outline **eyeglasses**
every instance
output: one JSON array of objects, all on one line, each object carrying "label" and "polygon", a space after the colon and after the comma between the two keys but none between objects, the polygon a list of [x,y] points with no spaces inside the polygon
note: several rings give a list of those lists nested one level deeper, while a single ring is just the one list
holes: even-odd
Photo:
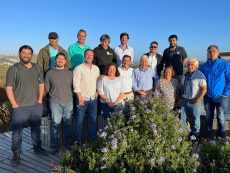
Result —
[{"label": "eyeglasses", "polygon": [[157,46],[149,46],[152,48],[157,48]]}]

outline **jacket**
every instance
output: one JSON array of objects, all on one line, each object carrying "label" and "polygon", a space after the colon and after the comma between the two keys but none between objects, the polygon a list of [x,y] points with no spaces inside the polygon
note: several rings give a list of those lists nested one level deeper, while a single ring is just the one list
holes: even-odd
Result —
[{"label": "jacket", "polygon": [[109,63],[114,62],[116,65],[116,56],[114,50],[112,49],[108,46],[108,49],[105,50],[101,45],[102,44],[98,44],[100,45],[93,50],[94,51],[94,55],[93,64],[97,66],[100,70],[101,75],[103,72],[104,67]]},{"label": "jacket", "polygon": [[217,58],[214,63],[212,59],[208,59],[206,63],[205,63],[201,66],[200,71],[202,71],[206,77],[207,79],[207,96],[211,98],[217,98],[223,95],[224,95],[228,96],[230,92],[230,63],[225,62],[221,57]]},{"label": "jacket", "polygon": [[[39,52],[37,60],[37,64],[39,64],[42,69],[44,73],[44,78],[48,70],[50,70],[51,62],[51,57],[49,47],[49,43],[48,45],[41,49]],[[60,46],[58,44],[58,53],[61,52],[65,54],[66,58],[66,62],[65,67],[68,69],[72,68],[71,67],[71,65],[68,54],[67,54],[66,50],[65,50]]]},{"label": "jacket", "polygon": [[[162,56],[160,54],[156,53],[157,64],[156,69],[157,67],[157,74],[159,77],[160,79],[161,73],[161,72],[163,69],[164,62]],[[149,57],[149,54],[151,53],[145,53],[147,54],[143,54]]]},{"label": "jacket", "polygon": [[78,42],[76,42],[76,43],[69,46],[68,51],[69,58],[71,62],[71,71],[73,71],[75,67],[83,63],[84,63],[85,60],[84,55],[85,50],[90,49],[91,49],[91,47],[85,44],[84,47],[84,49],[81,49],[79,46]]}]

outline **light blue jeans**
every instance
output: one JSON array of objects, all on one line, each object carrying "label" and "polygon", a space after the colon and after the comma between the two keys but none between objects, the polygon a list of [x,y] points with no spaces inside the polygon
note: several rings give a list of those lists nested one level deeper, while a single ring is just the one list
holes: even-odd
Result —
[{"label": "light blue jeans", "polygon": [[51,113],[52,118],[53,122],[52,131],[52,145],[54,146],[58,146],[59,143],[60,127],[61,120],[63,119],[64,131],[65,139],[66,143],[71,144],[72,144],[72,136],[71,125],[72,117],[73,103],[71,102],[67,102],[69,103],[62,103],[58,104],[54,103],[50,103]]}]

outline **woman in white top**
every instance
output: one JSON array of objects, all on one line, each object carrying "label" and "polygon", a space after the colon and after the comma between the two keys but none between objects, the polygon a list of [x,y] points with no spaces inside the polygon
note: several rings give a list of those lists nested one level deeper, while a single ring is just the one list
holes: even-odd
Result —
[{"label": "woman in white top", "polygon": [[104,119],[107,120],[107,118],[110,118],[110,113],[111,113],[116,109],[113,109],[117,106],[120,106],[122,103],[122,99],[124,95],[125,91],[125,85],[120,77],[120,72],[119,74],[118,66],[114,63],[109,63],[104,69],[103,75],[104,75],[103,79],[99,82],[98,87],[98,92],[100,96],[100,100],[102,107],[102,108],[104,115]]}]

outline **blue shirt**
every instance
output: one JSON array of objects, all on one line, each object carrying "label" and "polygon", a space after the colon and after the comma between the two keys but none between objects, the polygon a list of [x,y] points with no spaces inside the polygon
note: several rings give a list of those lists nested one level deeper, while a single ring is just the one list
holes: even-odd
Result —
[{"label": "blue shirt", "polygon": [[[103,80],[99,82],[98,87],[98,91],[99,95],[101,95],[105,94],[109,101],[111,102],[115,102],[121,93],[125,93],[126,87],[124,82],[123,82],[121,77],[117,77],[113,80],[108,79],[106,76],[102,79]],[[103,99],[101,97],[100,100],[103,103],[105,103]],[[124,101],[123,100],[122,98],[120,102]]]},{"label": "blue shirt", "polygon": [[58,47],[56,50],[54,49],[50,46],[49,47],[51,58],[51,65],[50,69],[51,69],[56,65],[55,60],[55,58],[58,53]]},{"label": "blue shirt", "polygon": [[129,55],[131,58],[132,64],[133,62],[133,56],[134,58],[133,48],[127,45],[126,49],[124,51],[121,45],[120,45],[116,47],[115,46],[114,51],[116,55],[117,63],[117,64],[119,68],[122,64],[122,59],[124,55]]},{"label": "blue shirt", "polygon": [[134,70],[133,73],[133,78],[132,85],[135,92],[138,90],[149,90],[153,88],[153,79],[151,78],[155,78],[155,85],[159,79],[159,78],[156,72],[151,68],[149,68],[147,67],[146,71],[143,71],[141,67],[140,65],[140,67]]}]

